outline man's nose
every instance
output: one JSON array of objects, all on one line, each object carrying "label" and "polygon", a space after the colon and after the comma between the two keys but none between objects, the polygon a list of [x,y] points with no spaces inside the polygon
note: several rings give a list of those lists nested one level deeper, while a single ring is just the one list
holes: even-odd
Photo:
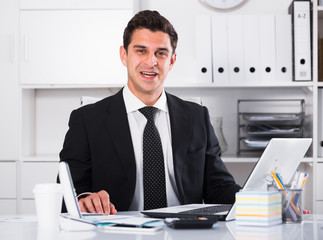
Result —
[{"label": "man's nose", "polygon": [[157,65],[157,56],[156,58],[155,54],[151,54],[147,55],[147,57],[146,62],[148,66],[153,67]]}]

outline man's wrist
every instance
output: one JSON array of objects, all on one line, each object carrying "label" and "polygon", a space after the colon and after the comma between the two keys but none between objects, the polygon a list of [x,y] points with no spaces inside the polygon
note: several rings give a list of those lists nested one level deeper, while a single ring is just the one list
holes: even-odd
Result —
[{"label": "man's wrist", "polygon": [[88,196],[92,194],[92,192],[86,192],[79,194],[77,197],[78,201],[79,200]]}]

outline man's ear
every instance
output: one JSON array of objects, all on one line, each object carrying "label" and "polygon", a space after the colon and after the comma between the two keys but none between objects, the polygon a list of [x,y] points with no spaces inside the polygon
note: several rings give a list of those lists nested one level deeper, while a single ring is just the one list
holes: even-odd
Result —
[{"label": "man's ear", "polygon": [[171,70],[173,66],[176,61],[177,54],[175,52],[171,57],[169,68],[169,72]]},{"label": "man's ear", "polygon": [[122,63],[126,68],[127,64],[127,54],[126,49],[122,46],[120,46],[120,51],[119,49],[120,56],[120,60],[121,58]]}]

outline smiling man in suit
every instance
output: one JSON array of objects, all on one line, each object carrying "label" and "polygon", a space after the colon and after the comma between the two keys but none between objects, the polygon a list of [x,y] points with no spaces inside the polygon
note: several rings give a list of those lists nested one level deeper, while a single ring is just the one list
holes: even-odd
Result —
[{"label": "smiling man in suit", "polygon": [[[65,161],[69,164],[76,192],[80,194],[79,201],[81,211],[114,214],[118,211],[138,210],[192,203],[234,203],[235,194],[240,188],[235,182],[232,176],[227,170],[220,157],[221,149],[210,122],[207,108],[191,102],[184,101],[164,91],[164,81],[176,61],[177,34],[172,25],[156,11],[145,10],[138,13],[130,20],[124,32],[123,44],[120,48],[120,57],[123,65],[127,68],[128,78],[127,85],[116,94],[93,104],[87,105],[71,112],[68,130],[60,157],[61,161]],[[145,114],[153,111],[151,119]]]}]

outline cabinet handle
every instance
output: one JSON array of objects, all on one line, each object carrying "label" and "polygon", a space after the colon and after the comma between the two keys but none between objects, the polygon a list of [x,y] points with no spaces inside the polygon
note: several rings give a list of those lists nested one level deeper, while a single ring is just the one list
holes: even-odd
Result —
[{"label": "cabinet handle", "polygon": [[10,62],[12,62],[13,64],[14,60],[14,34],[11,34],[10,39]]},{"label": "cabinet handle", "polygon": [[28,60],[28,34],[25,34],[24,45],[24,59],[26,63]]}]

